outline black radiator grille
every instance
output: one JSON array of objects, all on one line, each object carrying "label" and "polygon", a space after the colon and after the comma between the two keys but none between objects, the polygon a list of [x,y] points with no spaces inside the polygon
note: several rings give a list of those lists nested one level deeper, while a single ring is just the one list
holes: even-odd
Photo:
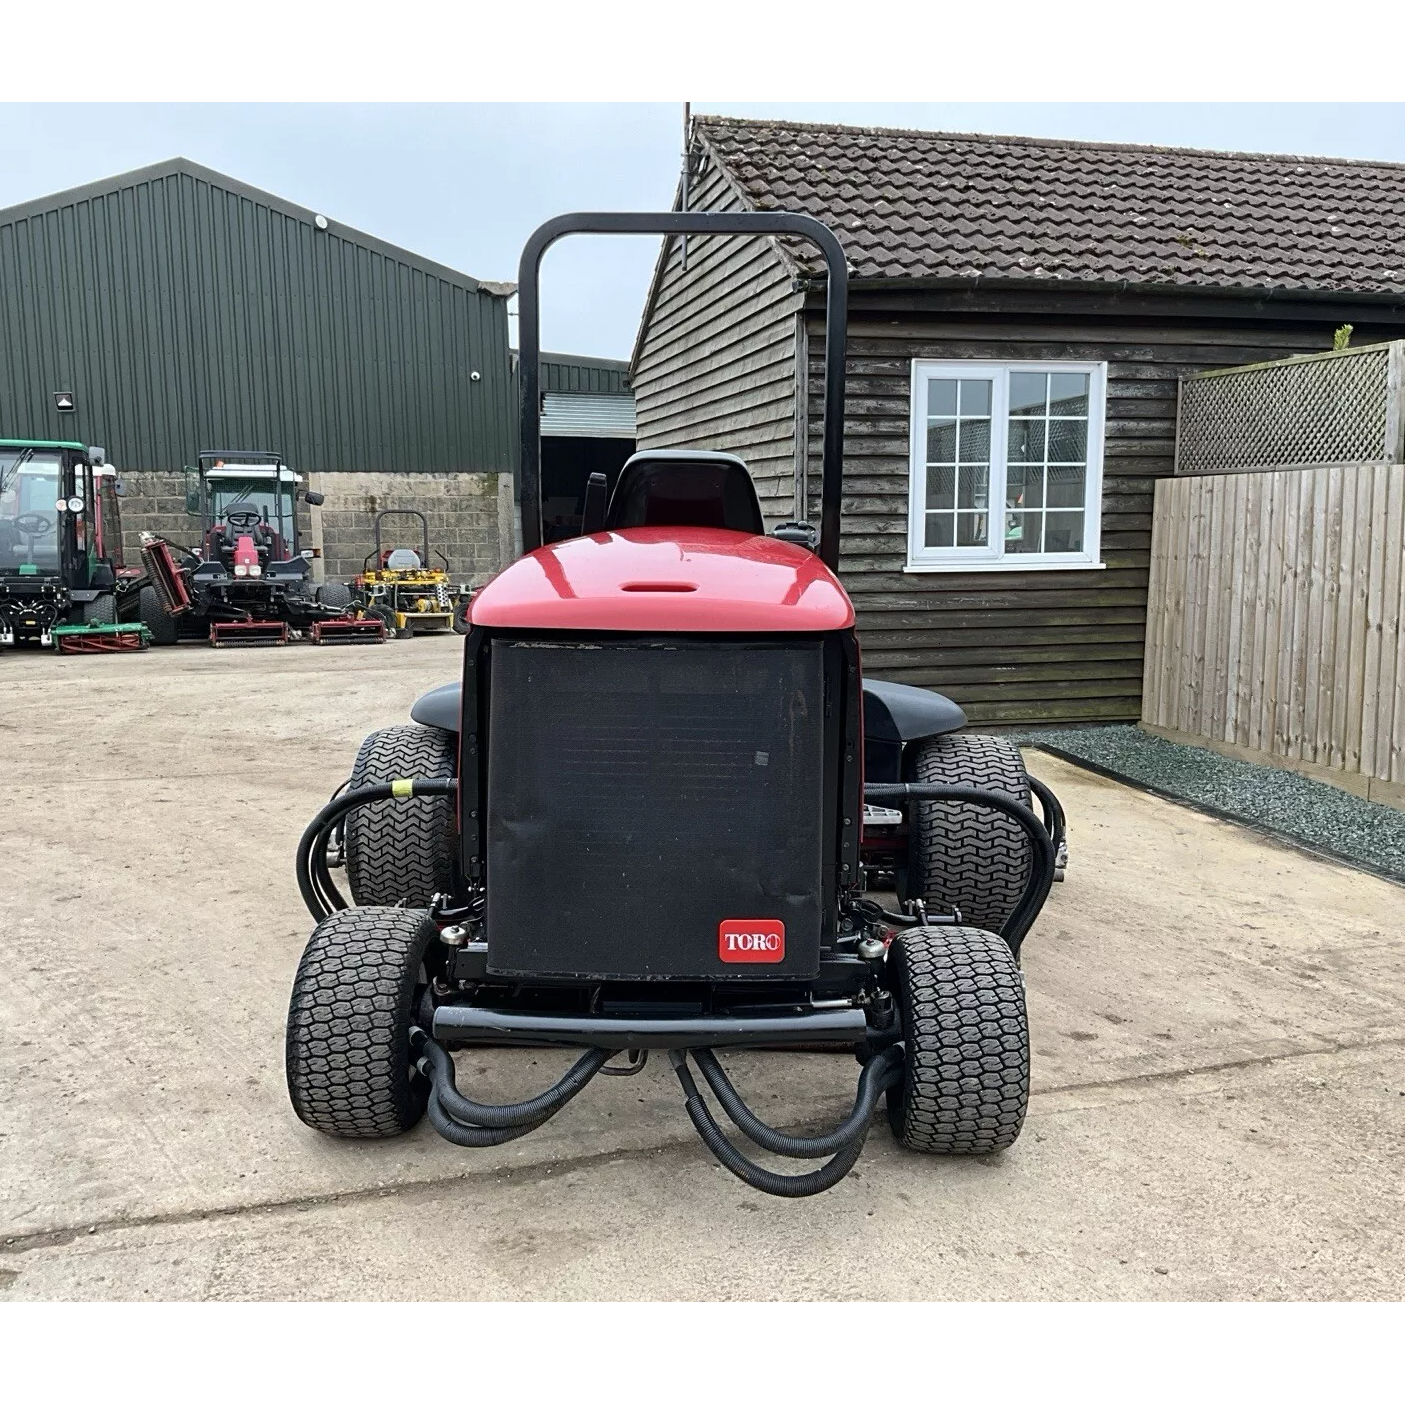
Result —
[{"label": "black radiator grille", "polygon": [[[497,639],[492,644],[488,787],[488,931],[490,968],[502,973],[644,978],[791,976],[812,973],[818,961],[823,801],[823,660],[821,643],[563,643]],[[727,919],[772,919],[786,924],[785,959],[773,964],[729,964],[718,956],[718,924]]]}]

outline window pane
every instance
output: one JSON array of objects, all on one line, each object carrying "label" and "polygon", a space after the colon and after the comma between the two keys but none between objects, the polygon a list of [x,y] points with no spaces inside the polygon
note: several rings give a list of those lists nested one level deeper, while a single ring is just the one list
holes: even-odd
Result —
[{"label": "window pane", "polygon": [[929,425],[927,433],[927,462],[932,463],[954,463],[956,459],[956,421],[950,420]]},{"label": "window pane", "polygon": [[1048,422],[1049,462],[1083,463],[1087,456],[1087,422],[1074,420],[1052,420]]},{"label": "window pane", "polygon": [[955,508],[955,487],[956,469],[952,467],[929,467],[927,473],[927,509],[941,509],[950,510]]},{"label": "window pane", "polygon": [[991,412],[991,381],[983,380],[961,380],[960,385],[960,413],[962,417],[977,416],[989,416]]},{"label": "window pane", "polygon": [[926,520],[925,543],[927,547],[951,547],[953,543],[953,536],[955,516],[951,513],[928,513]]},{"label": "window pane", "polygon": [[1046,421],[1041,420],[1010,420],[1008,437],[1008,457],[1011,464],[1024,462],[1043,463],[1044,454]]},{"label": "window pane", "polygon": [[959,471],[958,498],[957,507],[967,509],[984,509],[988,506],[989,472],[988,468],[963,465]]},{"label": "window pane", "polygon": [[1010,464],[1007,475],[1007,507],[1037,508],[1043,505],[1043,481],[1044,471],[1041,465],[1024,465]]},{"label": "window pane", "polygon": [[1006,512],[1005,548],[1006,554],[1020,554],[1037,553],[1041,550],[1040,537],[1042,514],[1037,512]]},{"label": "window pane", "polygon": [[983,513],[975,513],[961,512],[956,515],[957,527],[957,546],[985,546],[987,515]]},{"label": "window pane", "polygon": [[1084,504],[1085,469],[1082,465],[1051,465],[1048,470],[1048,506],[1052,508],[1082,508]]},{"label": "window pane", "polygon": [[1088,416],[1088,388],[1089,378],[1086,373],[1053,373],[1050,378],[1050,413],[1055,416]]},{"label": "window pane", "polygon": [[1049,376],[1045,373],[1012,372],[1010,376],[1010,414],[1043,416],[1046,412],[1046,394]]},{"label": "window pane", "polygon": [[1059,512],[1051,511],[1046,515],[1045,540],[1045,550],[1049,552],[1073,552],[1083,550],[1083,512]]},{"label": "window pane", "polygon": [[954,416],[956,412],[957,383],[953,380],[934,380],[928,382],[928,407],[927,412],[929,416]]},{"label": "window pane", "polygon": [[962,419],[959,424],[958,456],[960,462],[987,465],[990,459],[991,433],[991,423],[988,419],[974,421]]}]

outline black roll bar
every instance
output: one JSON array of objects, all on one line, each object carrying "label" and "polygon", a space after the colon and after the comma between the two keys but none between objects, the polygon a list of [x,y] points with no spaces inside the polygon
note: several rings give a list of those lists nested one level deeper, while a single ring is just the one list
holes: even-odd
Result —
[{"label": "black roll bar", "polygon": [[[519,267],[520,488],[523,549],[529,551],[542,545],[539,279],[542,256],[555,241],[568,234],[753,235],[793,234],[811,240],[823,254],[827,268],[824,414],[820,558],[832,569],[837,569],[839,557],[847,326],[847,266],[842,247],[829,227],[809,215],[787,212],[608,212],[562,214],[539,227],[525,244]],[[797,367],[797,394],[805,394],[809,368]],[[797,514],[804,516],[805,504],[797,504]]]},{"label": "black roll bar", "polygon": [[411,509],[385,509],[376,514],[373,525],[375,550],[374,555],[379,569],[382,550],[382,523],[385,516],[405,515],[417,518],[420,524],[423,549],[421,556],[424,568],[428,570],[430,548],[427,518],[424,513]]}]

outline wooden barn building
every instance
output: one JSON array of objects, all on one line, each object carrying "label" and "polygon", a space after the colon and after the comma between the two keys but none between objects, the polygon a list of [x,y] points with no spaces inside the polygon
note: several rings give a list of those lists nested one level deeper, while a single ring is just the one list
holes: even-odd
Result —
[{"label": "wooden barn building", "polygon": [[[808,211],[835,228],[851,263],[842,572],[857,608],[867,669],[877,676],[942,689],[983,726],[1137,720],[1141,703],[1154,480],[1174,472],[1179,378],[1192,372],[1330,349],[1336,328],[1353,324],[1353,346],[1405,333],[1405,167],[1361,162],[700,117],[692,127],[686,199],[689,209]],[[694,444],[741,453],[753,470],[771,524],[817,509],[824,272],[816,254],[798,241],[695,237],[663,245],[631,363],[639,448]]]}]

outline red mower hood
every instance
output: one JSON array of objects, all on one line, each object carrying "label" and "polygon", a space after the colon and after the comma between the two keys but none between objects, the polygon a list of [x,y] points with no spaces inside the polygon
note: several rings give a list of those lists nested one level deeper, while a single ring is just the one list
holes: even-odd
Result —
[{"label": "red mower hood", "polygon": [[642,527],[592,534],[539,548],[506,567],[472,599],[471,622],[481,627],[649,632],[824,632],[852,627],[853,607],[835,575],[811,551],[773,538],[720,529],[696,527]]}]

